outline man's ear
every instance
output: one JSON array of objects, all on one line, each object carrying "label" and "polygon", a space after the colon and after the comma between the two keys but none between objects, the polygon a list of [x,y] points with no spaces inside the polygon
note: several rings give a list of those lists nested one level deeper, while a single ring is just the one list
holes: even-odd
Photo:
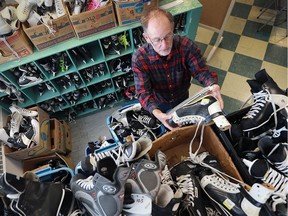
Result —
[{"label": "man's ear", "polygon": [[149,43],[150,45],[151,42],[149,38],[145,32],[142,33],[144,34],[142,34],[147,43]]}]

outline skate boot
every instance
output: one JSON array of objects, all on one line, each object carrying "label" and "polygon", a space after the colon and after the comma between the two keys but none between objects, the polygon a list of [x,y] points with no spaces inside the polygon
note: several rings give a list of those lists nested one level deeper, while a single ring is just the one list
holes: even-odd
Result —
[{"label": "skate boot", "polygon": [[[173,113],[172,121],[177,124],[179,125],[196,124],[203,124],[207,125],[212,123],[212,121],[222,130],[226,130],[230,128],[231,126],[223,114],[218,101],[214,96],[210,95],[205,95],[195,100],[187,99],[187,103],[185,103],[181,106],[178,105],[176,111],[175,108],[174,107],[173,111],[175,110]],[[173,112],[169,111],[168,114],[172,113]]]},{"label": "skate boot", "polygon": [[161,181],[160,174],[166,164],[166,155],[162,152],[159,149],[155,154],[155,161],[144,159],[139,160],[133,163],[131,167],[131,172],[126,184],[127,184],[132,187],[132,193],[139,194],[147,194],[153,201],[155,198],[160,188]]},{"label": "skate boot", "polygon": [[273,143],[272,139],[268,137],[264,137],[259,140],[258,145],[259,148],[262,153],[262,155],[275,169],[283,174],[287,177],[288,177],[288,143]]},{"label": "skate boot", "polygon": [[[208,212],[214,211],[211,204],[205,195],[195,174],[195,169],[197,169],[197,165],[194,164],[190,161],[186,160],[179,163],[173,166],[170,170],[173,180],[176,184],[181,190],[184,196],[182,203],[181,203],[179,211],[180,215],[185,214],[183,213],[188,211],[189,215],[201,215],[203,216],[208,215]],[[207,205],[207,200],[208,202],[210,205]]]},{"label": "skate boot", "polygon": [[[91,215],[96,216],[96,215],[115,216],[120,214],[122,210],[123,204],[125,187],[124,186],[126,181],[129,176],[130,168],[118,167],[117,168],[115,164],[116,169],[112,168],[108,166],[105,168],[103,165],[100,173],[97,172],[94,176],[90,176],[87,178],[81,174],[77,174],[72,178],[71,183],[71,188],[74,195],[76,199],[80,201],[85,208]],[[104,176],[103,171],[113,173],[112,179],[108,178]]]},{"label": "skate boot", "polygon": [[17,13],[17,18],[18,18],[20,22],[25,22],[27,20],[32,9],[34,5],[41,6],[43,4],[44,0],[21,0],[17,8],[16,15]]},{"label": "skate boot", "polygon": [[[250,109],[246,115],[242,119],[240,124],[244,135],[250,138],[258,139],[263,136],[267,134],[268,131],[274,129],[277,125],[277,115],[281,110],[285,109],[287,114],[288,104],[288,97],[286,96],[284,91],[280,89],[270,76],[264,70],[255,73],[256,80],[247,80],[247,81],[251,88],[251,92],[253,95],[253,103]],[[274,117],[274,122],[272,121]]]},{"label": "skate boot", "polygon": [[243,163],[248,167],[248,172],[256,179],[258,179],[267,184],[269,184],[273,186],[275,190],[272,194],[271,196],[271,200],[269,202],[272,207],[272,211],[280,213],[277,215],[285,215],[287,212],[287,206],[288,184],[288,178],[284,175],[278,172],[271,167],[269,165],[265,160],[261,159],[257,159],[253,161],[248,161],[250,160],[243,159]]},{"label": "skate boot", "polygon": [[1,15],[0,13],[0,37],[3,37],[12,35],[12,29],[11,27]]}]

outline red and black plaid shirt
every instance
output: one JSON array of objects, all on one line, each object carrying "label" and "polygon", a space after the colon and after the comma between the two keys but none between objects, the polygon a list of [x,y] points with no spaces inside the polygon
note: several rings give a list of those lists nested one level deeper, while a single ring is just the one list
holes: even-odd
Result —
[{"label": "red and black plaid shirt", "polygon": [[218,78],[217,74],[208,70],[208,68],[203,60],[200,50],[193,41],[186,37],[175,35],[173,41],[173,46],[170,54],[166,57],[161,57],[156,53],[151,45],[147,43],[141,47],[133,54],[132,61],[132,67],[134,74],[136,93],[139,97],[140,102],[144,108],[151,112],[158,107],[158,103],[172,103],[178,100],[188,93],[192,77],[199,81],[200,84],[207,86],[217,82]]}]

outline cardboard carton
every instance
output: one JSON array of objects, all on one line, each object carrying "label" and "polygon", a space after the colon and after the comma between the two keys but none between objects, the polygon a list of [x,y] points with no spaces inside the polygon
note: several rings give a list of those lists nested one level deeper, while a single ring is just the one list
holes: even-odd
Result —
[{"label": "cardboard carton", "polygon": [[[168,167],[171,167],[177,163],[185,159],[189,156],[189,145],[196,131],[196,126],[193,125],[177,129],[178,130],[168,132],[153,142],[153,146],[149,152],[149,154],[152,158],[158,149],[165,153],[168,161],[167,163]],[[212,155],[216,157],[221,167],[225,173],[243,182],[242,178],[232,160],[222,144],[210,126],[205,126],[202,145],[199,152],[208,151]],[[194,154],[199,145],[200,135],[200,130],[199,130],[193,143],[192,150]]]},{"label": "cardboard carton", "polygon": [[50,119],[50,125],[51,143],[51,150],[52,152],[56,152],[62,154],[66,154],[66,148],[64,138],[65,134],[64,133],[64,128],[61,122],[54,118]]},{"label": "cardboard carton", "polygon": [[67,122],[66,122],[62,120],[59,121],[62,123],[63,134],[64,136],[63,135],[65,146],[66,152],[67,154],[71,152],[72,151],[72,147],[71,132],[70,127]]},{"label": "cardboard carton", "polygon": [[78,38],[81,39],[92,35],[93,34],[116,27],[117,25],[112,1],[111,1],[106,5],[93,10],[83,12],[79,14],[76,15],[68,14],[75,32]]},{"label": "cardboard carton", "polygon": [[145,12],[158,7],[158,0],[144,0],[146,1],[140,0],[128,0],[127,2],[115,1],[114,2],[117,18],[119,26],[123,26],[139,22],[141,18],[144,14]]},{"label": "cardboard carton", "polygon": [[30,108],[30,110],[33,110],[38,112],[39,132],[39,139],[36,146],[29,148],[18,150],[11,148],[5,145],[4,150],[5,156],[10,157],[16,160],[23,160],[40,156],[47,155],[51,154],[51,147],[50,126],[50,122],[48,113],[47,113],[40,108],[38,107],[32,107],[34,108]]},{"label": "cardboard carton", "polygon": [[19,25],[19,29],[12,34],[11,36],[4,38],[0,38],[0,64],[23,57],[29,55],[33,53],[33,47],[31,43]]},{"label": "cardboard carton", "polygon": [[25,34],[26,34],[37,49],[37,50],[41,50],[52,47],[53,46],[62,42],[64,42],[70,39],[75,37],[74,31],[69,19],[68,12],[66,12],[66,14],[48,23],[48,28],[46,25],[42,24],[35,26],[29,27],[27,23],[22,24]]}]

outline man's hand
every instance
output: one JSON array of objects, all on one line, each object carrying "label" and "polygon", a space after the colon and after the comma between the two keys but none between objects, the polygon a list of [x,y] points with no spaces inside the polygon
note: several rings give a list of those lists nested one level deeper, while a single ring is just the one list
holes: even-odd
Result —
[{"label": "man's hand", "polygon": [[167,128],[172,131],[173,130],[174,130],[180,127],[176,126],[178,127],[174,127],[168,123],[171,118],[172,120],[172,115],[168,115],[164,113],[160,110],[158,109],[156,109],[152,111],[153,115]]},{"label": "man's hand", "polygon": [[220,104],[221,109],[223,110],[224,106],[224,104],[223,100],[221,96],[220,86],[217,84],[212,85],[213,89],[212,88],[211,94],[216,98],[217,98]]}]

